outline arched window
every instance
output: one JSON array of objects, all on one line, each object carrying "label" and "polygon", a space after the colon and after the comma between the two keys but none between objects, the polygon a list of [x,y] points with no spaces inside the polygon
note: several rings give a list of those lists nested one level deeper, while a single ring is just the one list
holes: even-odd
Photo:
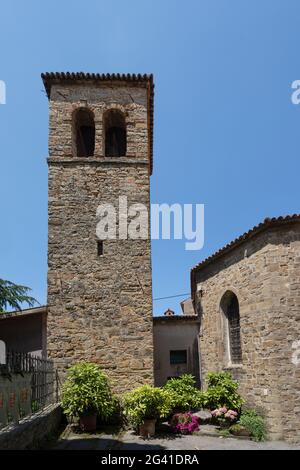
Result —
[{"label": "arched window", "polygon": [[240,323],[239,304],[237,296],[231,291],[227,291],[223,296],[221,302],[221,309],[224,315],[225,325],[224,333],[226,345],[228,361],[232,364],[240,364],[242,361],[242,354],[240,332]]},{"label": "arched window", "polygon": [[75,152],[77,157],[86,157],[94,155],[95,143],[95,130],[94,115],[90,110],[82,108],[76,111],[74,115],[73,128],[73,136],[76,152]]},{"label": "arched window", "polygon": [[126,127],[125,118],[122,112],[118,110],[110,110],[105,113],[104,119],[105,137],[105,157],[120,157],[126,155]]}]

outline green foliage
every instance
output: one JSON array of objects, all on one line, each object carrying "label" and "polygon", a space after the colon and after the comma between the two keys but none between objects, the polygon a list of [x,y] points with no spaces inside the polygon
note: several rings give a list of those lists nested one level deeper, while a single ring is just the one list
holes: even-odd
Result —
[{"label": "green foliage", "polygon": [[228,429],[228,430],[232,436],[233,435],[248,437],[250,436],[250,432],[243,426],[241,424],[235,423],[236,424],[232,424]]},{"label": "green foliage", "polygon": [[243,430],[243,426],[239,425],[241,424],[236,423],[234,424],[233,424],[229,427],[229,431],[232,433],[241,431]]},{"label": "green foliage", "polygon": [[203,403],[203,395],[201,391],[195,387],[196,382],[194,377],[189,374],[185,374],[179,377],[170,379],[162,388],[170,393],[171,401],[171,407],[173,411],[178,411],[183,412],[188,411],[194,409],[201,408]]},{"label": "green foliage", "polygon": [[29,307],[33,307],[35,303],[39,303],[34,298],[28,295],[31,289],[25,286],[15,284],[11,282],[6,280],[0,279],[0,313],[3,313],[7,308],[9,306],[17,310],[21,310],[21,303],[27,303]]},{"label": "green foliage", "polygon": [[207,381],[208,387],[219,386],[225,387],[229,390],[235,391],[238,387],[238,383],[237,382],[232,380],[232,375],[228,372],[209,372],[207,375],[206,379]]},{"label": "green foliage", "polygon": [[232,437],[230,431],[231,430],[227,428],[223,428],[219,430],[218,431],[219,435],[225,438]]},{"label": "green foliage", "polygon": [[38,402],[39,401],[33,400],[31,403],[31,407],[32,413],[36,413],[40,408],[40,406]]},{"label": "green foliage", "polygon": [[237,391],[239,385],[237,381],[233,380],[230,373],[226,372],[212,372],[207,374],[207,379],[208,387],[207,391],[203,393],[203,405],[210,409],[214,409],[226,406],[228,409],[239,410],[244,402],[244,401]]},{"label": "green foliage", "polygon": [[166,417],[169,414],[171,407],[170,393],[162,388],[153,387],[149,385],[143,385],[124,395],[122,402],[124,413],[132,424],[136,426],[140,425],[145,419],[154,419]]},{"label": "green foliage", "polygon": [[258,414],[255,409],[244,409],[241,413],[238,423],[240,425],[247,429],[247,430],[251,435],[255,441],[262,441],[266,439],[266,430],[264,421],[263,417]]},{"label": "green foliage", "polygon": [[67,377],[62,389],[62,406],[67,416],[81,416],[83,415],[97,413],[100,418],[105,421],[114,413],[115,407],[115,399],[112,393],[108,377],[101,369],[99,365],[92,363],[78,363],[69,369]]}]

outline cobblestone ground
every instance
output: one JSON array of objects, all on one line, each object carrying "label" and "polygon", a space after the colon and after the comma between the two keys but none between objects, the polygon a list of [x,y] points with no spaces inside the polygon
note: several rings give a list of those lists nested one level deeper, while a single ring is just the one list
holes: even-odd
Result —
[{"label": "cobblestone ground", "polygon": [[295,445],[280,441],[272,441],[259,443],[249,440],[202,435],[184,436],[164,435],[146,440],[142,439],[131,431],[122,432],[113,434],[100,433],[90,434],[74,433],[71,428],[66,428],[57,441],[50,445],[50,449],[65,450],[163,450],[252,450],[285,450],[300,449],[300,445]]}]

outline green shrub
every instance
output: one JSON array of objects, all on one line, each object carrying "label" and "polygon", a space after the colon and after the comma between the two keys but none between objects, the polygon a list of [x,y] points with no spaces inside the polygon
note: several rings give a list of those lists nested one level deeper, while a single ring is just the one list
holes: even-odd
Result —
[{"label": "green shrub", "polygon": [[262,441],[266,439],[266,432],[265,425],[263,417],[258,414],[255,409],[246,409],[242,411],[238,423],[240,425],[247,429],[247,430],[251,435],[255,441]]},{"label": "green shrub", "polygon": [[97,413],[100,418],[105,421],[113,414],[115,407],[115,399],[111,391],[109,380],[105,373],[102,370],[99,365],[92,363],[78,363],[68,370],[67,378],[62,389],[62,408],[67,416],[81,416],[83,415]]},{"label": "green shrub", "polygon": [[171,408],[170,394],[166,390],[148,385],[145,385],[125,394],[122,401],[123,409],[125,415],[134,426],[138,426],[146,419],[154,419],[166,417],[169,413]]},{"label": "green shrub", "polygon": [[230,433],[239,432],[243,430],[244,428],[243,426],[237,423],[233,424],[229,427],[229,429]]},{"label": "green shrub", "polygon": [[162,388],[170,393],[171,401],[171,407],[173,411],[185,412],[194,409],[201,408],[203,403],[203,395],[201,391],[195,387],[196,382],[195,378],[189,374],[185,374],[177,378],[173,378],[169,380]]},{"label": "green shrub", "polygon": [[207,374],[207,379],[208,387],[207,391],[203,393],[203,405],[210,409],[214,409],[222,407],[235,410],[239,410],[244,402],[244,401],[237,391],[239,385],[237,381],[233,380],[230,373],[226,372],[211,372]]},{"label": "green shrub", "polygon": [[207,375],[206,379],[208,386],[208,387],[219,386],[225,387],[229,390],[234,391],[236,391],[238,384],[237,382],[233,380],[231,374],[228,372],[209,372]]},{"label": "green shrub", "polygon": [[230,429],[226,428],[222,428],[218,430],[219,435],[225,438],[232,437],[231,432],[230,434]]},{"label": "green shrub", "polygon": [[241,424],[235,423],[236,424],[232,424],[229,428],[229,431],[231,435],[247,437],[250,437],[250,432],[243,426]]}]

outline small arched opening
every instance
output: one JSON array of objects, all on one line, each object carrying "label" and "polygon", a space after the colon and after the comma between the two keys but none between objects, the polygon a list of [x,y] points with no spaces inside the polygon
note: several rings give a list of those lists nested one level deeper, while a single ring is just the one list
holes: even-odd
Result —
[{"label": "small arched opening", "polygon": [[94,155],[95,145],[95,128],[94,115],[90,110],[81,108],[83,109],[76,110],[74,114],[73,125],[73,135],[75,151],[77,157],[88,157]]},{"label": "small arched opening", "polygon": [[124,115],[121,111],[113,109],[106,112],[104,118],[105,140],[105,157],[121,157],[126,155],[127,140],[126,131],[126,124]]}]

